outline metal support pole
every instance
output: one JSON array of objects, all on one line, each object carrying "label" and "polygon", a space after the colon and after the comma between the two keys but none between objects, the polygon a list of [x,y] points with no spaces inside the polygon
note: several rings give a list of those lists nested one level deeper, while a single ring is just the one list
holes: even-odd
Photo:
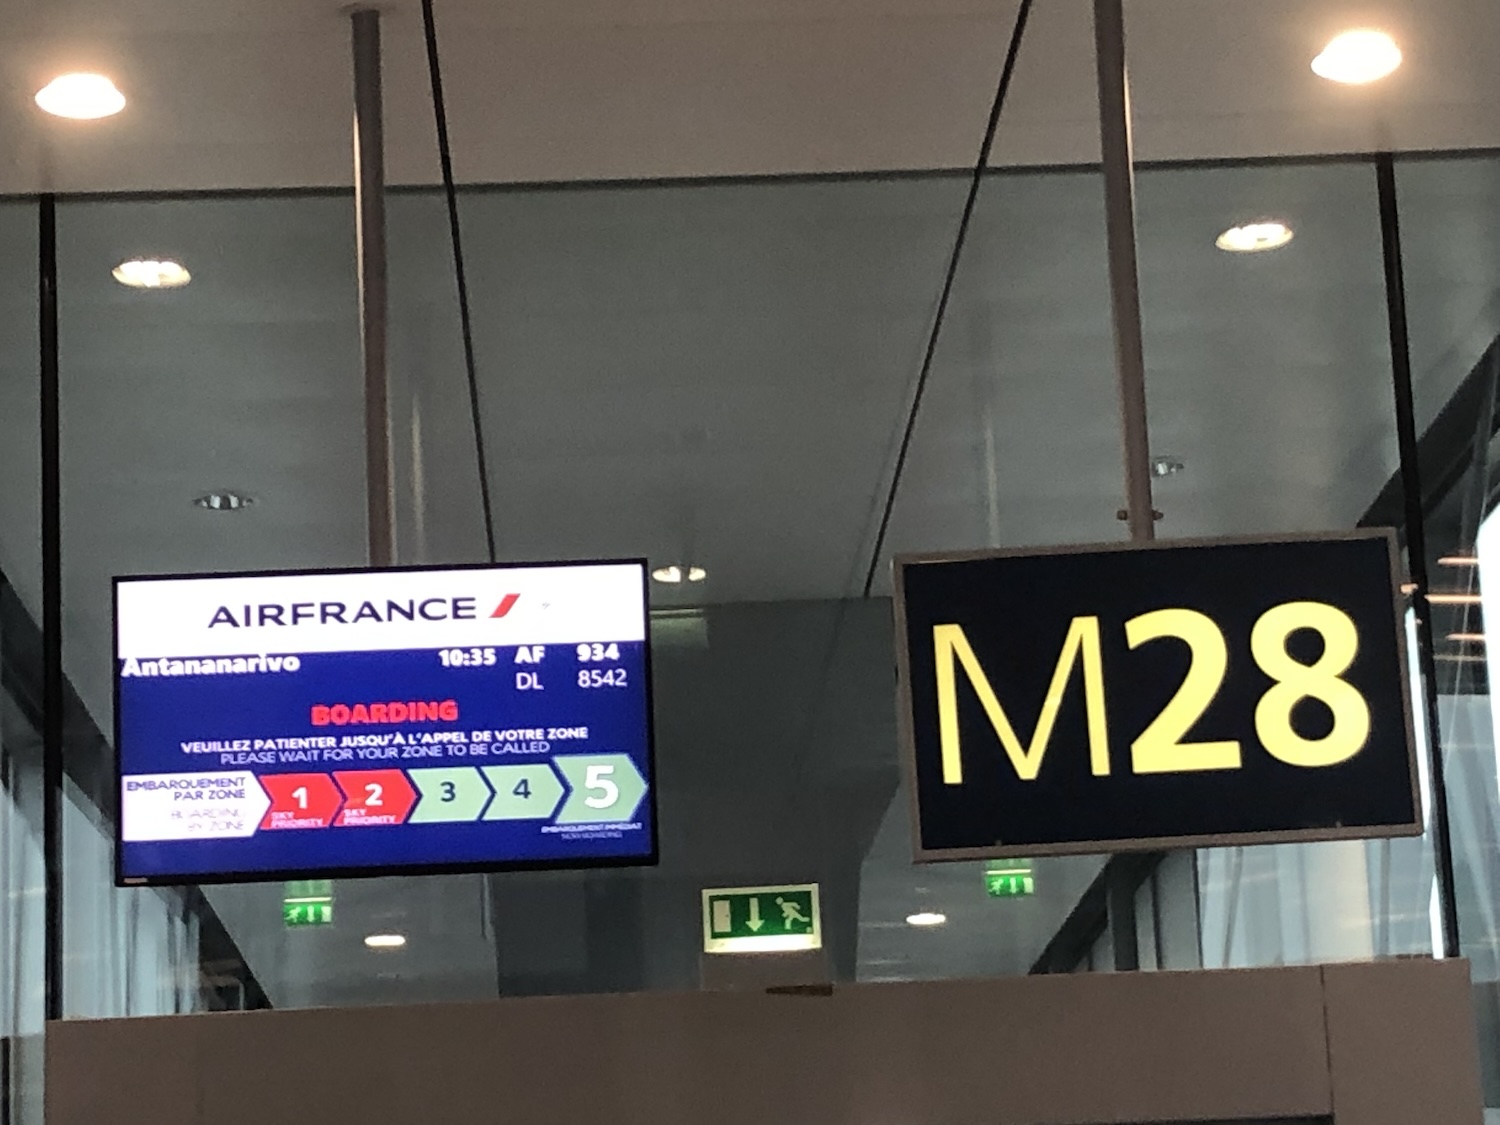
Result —
[{"label": "metal support pole", "polygon": [[[1132,540],[1145,541],[1155,538],[1147,419],[1143,338],[1136,245],[1131,127],[1122,0],[1094,0],[1094,22],[1102,163],[1104,180],[1109,273],[1126,495],[1125,515]],[[1116,970],[1134,970],[1140,968],[1133,902],[1136,885],[1111,885],[1108,901]],[[1113,864],[1114,872],[1123,872],[1124,865]]]},{"label": "metal support pole", "polygon": [[1423,690],[1422,704],[1427,728],[1432,799],[1431,833],[1434,847],[1435,877],[1440,909],[1442,956],[1450,958],[1461,955],[1456,895],[1456,881],[1432,628],[1424,499],[1420,471],[1420,447],[1416,426],[1402,250],[1394,161],[1391,153],[1380,153],[1375,159],[1376,183],[1380,217],[1396,429],[1404,505],[1404,528],[1410,578],[1414,584],[1412,603],[1416,626],[1418,661]]},{"label": "metal support pole", "polygon": [[389,566],[395,561],[393,451],[389,409],[389,386],[387,370],[387,328],[388,310],[380,24],[379,10],[359,9],[351,12],[354,89],[354,120],[353,125],[359,300],[365,404],[368,557],[371,566]]},{"label": "metal support pole", "polygon": [[42,713],[44,908],[44,1011],[46,1021],[62,1020],[65,1011],[63,905],[64,885],[63,796],[65,769],[64,681],[62,663],[60,475],[60,401],[58,351],[58,319],[55,197],[49,193],[39,199],[39,313],[40,371],[39,404],[41,465]]},{"label": "metal support pole", "polygon": [[1124,460],[1127,522],[1132,540],[1154,539],[1154,527],[1147,420],[1142,322],[1140,305],[1134,207],[1133,161],[1122,0],[1095,0],[1095,33],[1110,286]]},{"label": "metal support pole", "polygon": [[1130,864],[1112,863],[1107,870],[1106,910],[1110,933],[1114,967],[1115,971],[1134,971],[1140,968],[1139,937],[1136,925],[1135,898],[1143,883],[1131,873]]}]

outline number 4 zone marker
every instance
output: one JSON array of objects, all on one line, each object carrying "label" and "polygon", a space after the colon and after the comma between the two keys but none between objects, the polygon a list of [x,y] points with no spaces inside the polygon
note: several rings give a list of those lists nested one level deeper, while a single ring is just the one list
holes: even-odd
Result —
[{"label": "number 4 zone marker", "polygon": [[495,797],[484,816],[486,821],[509,820],[550,819],[564,793],[564,787],[551,767],[543,762],[523,765],[484,767],[484,774],[495,792]]}]

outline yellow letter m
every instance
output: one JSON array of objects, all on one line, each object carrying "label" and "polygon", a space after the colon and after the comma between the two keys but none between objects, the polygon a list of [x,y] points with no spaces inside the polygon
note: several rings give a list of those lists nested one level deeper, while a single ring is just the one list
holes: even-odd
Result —
[{"label": "yellow letter m", "polygon": [[1018,777],[1025,782],[1037,779],[1074,665],[1082,661],[1091,769],[1094,776],[1107,776],[1110,769],[1101,651],[1099,618],[1090,616],[1072,618],[1029,747],[1021,743],[960,625],[950,624],[933,627],[942,770],[945,785],[963,784],[963,764],[960,742],[955,663],[961,665]]}]

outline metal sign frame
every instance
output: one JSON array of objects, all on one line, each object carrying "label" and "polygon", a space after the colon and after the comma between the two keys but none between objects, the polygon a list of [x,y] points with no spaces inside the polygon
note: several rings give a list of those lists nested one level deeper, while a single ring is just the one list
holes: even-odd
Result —
[{"label": "metal sign frame", "polygon": [[[1407,608],[1400,593],[1402,574],[1396,532],[1390,528],[1369,528],[1350,531],[1126,541],[1019,548],[1007,548],[898,555],[892,561],[897,674],[897,720],[903,778],[907,786],[914,861],[919,863],[1153,851],[1172,849],[1390,838],[1422,835],[1424,823],[1411,692],[1411,669],[1404,617]],[[1181,548],[1384,539],[1390,561],[1393,624],[1401,666],[1401,707],[1405,731],[1413,815],[1409,823],[1368,827],[1339,827],[1132,838],[926,850],[922,842],[904,577],[907,566],[989,559],[1177,549]]]},{"label": "metal sign frame", "polygon": [[650,815],[650,851],[617,856],[585,855],[543,859],[513,859],[500,855],[484,861],[389,863],[330,866],[131,875],[125,873],[123,820],[117,815],[112,839],[114,885],[119,888],[193,886],[337,879],[354,879],[543,870],[582,870],[657,866],[661,860],[657,772],[654,668],[652,660],[649,563],[645,557],[610,558],[351,567],[262,569],[242,571],[135,573],[116,575],[112,578],[111,643],[113,731],[112,782],[117,799],[122,792],[125,765],[122,754],[121,676],[119,662],[119,593],[122,585],[138,582],[276,577],[357,576],[422,572],[437,573],[468,571],[475,572],[627,565],[639,568],[642,585],[644,697],[645,779],[647,788],[642,800]]}]

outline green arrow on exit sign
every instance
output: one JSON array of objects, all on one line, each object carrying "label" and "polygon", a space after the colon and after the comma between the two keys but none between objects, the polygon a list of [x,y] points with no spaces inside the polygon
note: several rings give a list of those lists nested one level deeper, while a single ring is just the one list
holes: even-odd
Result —
[{"label": "green arrow on exit sign", "polygon": [[816,884],[710,889],[702,891],[704,952],[709,953],[785,952],[821,949],[821,926],[818,888]]}]

